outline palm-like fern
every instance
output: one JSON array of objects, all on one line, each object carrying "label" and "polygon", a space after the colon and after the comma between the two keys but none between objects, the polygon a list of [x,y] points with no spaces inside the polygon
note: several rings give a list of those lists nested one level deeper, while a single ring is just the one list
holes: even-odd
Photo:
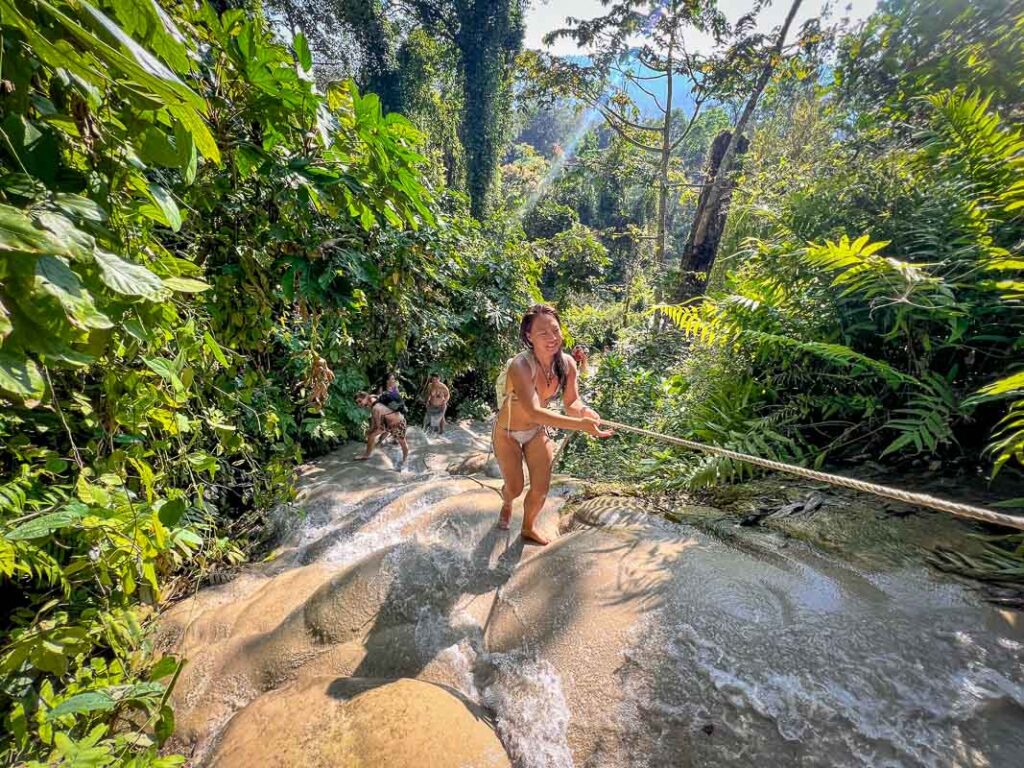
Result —
[{"label": "palm-like fern", "polygon": [[1024,132],[1018,127],[1008,127],[991,107],[991,98],[978,93],[968,94],[946,90],[926,98],[935,115],[930,129],[924,136],[923,150],[928,161],[942,165],[947,173],[951,172],[976,186],[978,203],[988,206],[987,215],[1006,218],[1016,215],[1024,204]]},{"label": "palm-like fern", "polygon": [[1002,378],[982,388],[975,399],[982,400],[1015,397],[1005,417],[997,424],[992,440],[987,449],[993,460],[993,474],[998,473],[1011,459],[1024,466],[1024,370]]},{"label": "palm-like fern", "polygon": [[954,421],[959,416],[958,399],[948,380],[933,372],[929,372],[917,386],[906,406],[895,410],[896,417],[886,422],[886,427],[901,433],[882,451],[882,456],[898,452],[912,445],[918,454],[926,450],[934,454],[940,447],[956,441],[953,428]]},{"label": "palm-like fern", "polygon": [[11,530],[30,513],[54,508],[63,498],[55,491],[36,488],[30,478],[20,476],[0,485],[0,576],[11,578],[23,577],[52,587],[59,586],[66,597],[70,592],[70,585],[59,562],[43,547],[30,540],[10,536]]},{"label": "palm-like fern", "polygon": [[812,340],[804,340],[779,332],[771,332],[757,327],[771,324],[751,320],[760,311],[762,318],[769,311],[757,302],[734,295],[718,300],[709,299],[699,306],[658,305],[655,309],[665,314],[688,336],[706,345],[733,348],[745,347],[764,358],[793,362],[802,357],[810,357],[836,368],[844,368],[852,374],[873,374],[891,386],[914,382],[913,378],[884,362],[870,357],[842,344]]},{"label": "palm-like fern", "polygon": [[893,335],[906,329],[914,316],[948,320],[965,313],[965,309],[959,306],[951,285],[940,278],[929,273],[928,265],[918,264],[884,256],[880,253],[889,243],[884,241],[872,242],[866,234],[852,241],[845,235],[837,242],[827,241],[822,245],[813,245],[804,252],[805,262],[813,268],[833,273],[832,287],[838,289],[840,298],[854,297],[859,301],[864,301],[872,311],[882,308],[891,308],[895,310],[889,333]]},{"label": "palm-like fern", "polygon": [[[1024,130],[1017,126],[1007,125],[990,106],[991,100],[977,93],[968,94],[945,91],[928,98],[935,117],[924,146],[929,159],[969,180],[973,186],[976,216],[986,222],[988,231],[996,235],[1005,233],[1002,239],[1013,244],[1008,247],[990,246],[984,268],[999,275],[996,280],[979,280],[979,287],[1000,295],[1010,326],[1006,336],[1012,339],[1014,325],[1018,336],[1024,323],[1018,303],[1024,296],[1024,282],[1018,276],[1024,269],[1020,238],[1024,233]],[[993,471],[997,472],[1010,460],[1024,463],[1024,371],[1002,377],[980,389],[975,400],[1000,399],[1017,396],[1006,415],[997,425],[988,449],[993,459]],[[1023,16],[1017,24],[1024,24]]]},{"label": "palm-like fern", "polygon": [[[761,457],[804,464],[811,450],[792,426],[806,418],[807,413],[797,404],[771,408],[765,406],[764,387],[749,379],[720,383],[700,398],[690,402],[684,415],[686,431],[689,437],[698,441]],[[706,487],[716,483],[740,480],[761,471],[751,465],[716,456],[704,456],[677,480],[688,488]]]}]

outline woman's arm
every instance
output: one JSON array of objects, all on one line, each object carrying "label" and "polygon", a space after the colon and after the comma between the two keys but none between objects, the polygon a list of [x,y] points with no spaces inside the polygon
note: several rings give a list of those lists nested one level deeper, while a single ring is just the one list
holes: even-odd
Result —
[{"label": "woman's arm", "polygon": [[563,415],[542,407],[529,364],[524,358],[519,358],[512,365],[509,371],[518,400],[529,418],[533,421],[545,426],[586,432],[599,437],[607,437],[613,433],[599,429],[597,418],[591,417],[577,417]]}]

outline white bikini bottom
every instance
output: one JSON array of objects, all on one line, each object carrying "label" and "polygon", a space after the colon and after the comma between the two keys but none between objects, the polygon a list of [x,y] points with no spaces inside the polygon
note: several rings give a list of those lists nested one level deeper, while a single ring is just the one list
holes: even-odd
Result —
[{"label": "white bikini bottom", "polygon": [[532,428],[524,430],[506,430],[506,434],[518,443],[522,448],[545,429],[541,424]]}]

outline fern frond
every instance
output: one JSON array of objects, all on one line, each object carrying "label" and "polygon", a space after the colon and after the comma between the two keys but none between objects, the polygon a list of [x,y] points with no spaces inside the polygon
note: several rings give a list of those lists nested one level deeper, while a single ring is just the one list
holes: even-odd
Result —
[{"label": "fern frond", "polygon": [[803,259],[810,267],[834,273],[832,287],[839,289],[840,298],[855,294],[868,301],[884,299],[891,303],[913,303],[927,309],[951,308],[956,302],[950,286],[941,279],[927,273],[928,265],[908,262],[880,255],[879,251],[890,243],[886,241],[870,242],[865,234],[853,242],[845,235],[837,242],[827,241],[822,245],[813,244],[804,252]]},{"label": "fern frond", "polygon": [[776,353],[783,350],[809,355],[826,362],[838,368],[845,368],[854,373],[871,373],[882,379],[891,387],[916,383],[915,379],[884,362],[858,352],[845,345],[823,342],[801,340],[778,334],[770,334],[757,331],[745,331],[742,335],[757,343],[760,350]]},{"label": "fern frond", "polygon": [[984,200],[994,203],[1007,218],[1019,215],[1024,207],[1024,183],[1020,180],[1024,171],[1024,132],[1019,127],[1006,125],[997,112],[990,108],[991,98],[978,92],[968,93],[946,90],[926,98],[933,111],[933,121],[923,145],[927,162],[945,167],[973,182]]},{"label": "fern frond", "polygon": [[[718,301],[709,299],[699,306],[684,306],[662,305],[658,307],[689,337],[709,346],[734,347],[746,342],[760,355],[781,358],[790,353],[809,355],[837,367],[847,369],[854,373],[872,373],[893,387],[903,384],[913,384],[916,380],[884,362],[858,352],[844,345],[818,341],[806,341],[782,334],[750,328],[743,318],[723,310]],[[732,306],[738,305],[739,301],[731,301]]]},{"label": "fern frond", "polygon": [[27,500],[27,492],[31,487],[31,482],[26,478],[19,477],[0,485],[0,513],[11,516],[18,516],[24,513]]},{"label": "fern frond", "polygon": [[1013,404],[1006,415],[998,424],[991,443],[987,448],[987,452],[993,456],[993,476],[997,474],[1011,459],[1024,467],[1024,399],[1020,399]]},{"label": "fern frond", "polygon": [[978,394],[987,397],[996,397],[1018,393],[1024,393],[1024,370],[1018,372],[1002,378],[986,386],[979,390]]},{"label": "fern frond", "polygon": [[918,385],[906,406],[895,411],[900,417],[890,419],[884,426],[900,433],[882,452],[882,457],[900,451],[912,445],[918,454],[926,450],[933,454],[941,446],[956,442],[953,432],[953,422],[959,415],[958,402],[949,382],[938,374],[930,373]]}]

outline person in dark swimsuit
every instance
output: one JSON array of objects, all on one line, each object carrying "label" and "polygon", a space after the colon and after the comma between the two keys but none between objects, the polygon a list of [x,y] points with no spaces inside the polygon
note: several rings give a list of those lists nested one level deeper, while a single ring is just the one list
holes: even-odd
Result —
[{"label": "person in dark swimsuit", "polygon": [[356,404],[362,407],[370,409],[371,417],[370,427],[367,436],[367,445],[365,454],[355,457],[359,461],[368,460],[380,436],[390,434],[398,443],[402,451],[402,459],[397,469],[402,469],[409,455],[409,449],[406,437],[407,423],[404,415],[399,411],[394,411],[379,401],[377,396],[361,391],[356,394],[355,399]]}]

